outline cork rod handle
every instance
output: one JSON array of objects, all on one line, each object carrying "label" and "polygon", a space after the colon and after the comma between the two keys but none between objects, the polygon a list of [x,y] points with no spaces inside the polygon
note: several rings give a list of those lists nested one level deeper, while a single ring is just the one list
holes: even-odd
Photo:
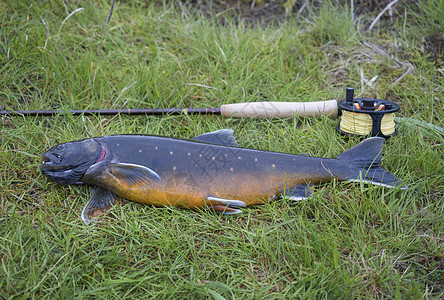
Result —
[{"label": "cork rod handle", "polygon": [[297,115],[310,117],[315,116],[326,116],[328,115],[333,117],[337,116],[338,107],[336,100],[326,100],[328,101],[306,102],[252,102],[246,103],[226,104],[221,106],[221,115],[225,117],[242,118],[274,118],[272,117],[285,118],[292,117]]}]

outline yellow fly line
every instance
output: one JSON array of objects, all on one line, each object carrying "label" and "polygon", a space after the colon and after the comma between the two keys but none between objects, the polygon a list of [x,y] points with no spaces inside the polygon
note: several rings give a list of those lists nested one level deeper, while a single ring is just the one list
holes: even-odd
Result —
[{"label": "yellow fly line", "polygon": [[[370,135],[373,125],[373,121],[372,117],[368,114],[350,112],[343,109],[340,124],[340,128],[343,132],[351,134],[362,135]],[[394,113],[388,113],[383,116],[381,121],[381,125],[380,130],[383,135],[388,136],[394,133],[395,131]]]}]

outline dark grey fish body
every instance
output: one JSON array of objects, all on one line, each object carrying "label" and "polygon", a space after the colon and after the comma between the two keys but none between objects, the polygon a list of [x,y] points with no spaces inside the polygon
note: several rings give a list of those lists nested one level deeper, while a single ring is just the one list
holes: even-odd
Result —
[{"label": "dark grey fish body", "polygon": [[[330,181],[334,179],[354,181],[361,180],[375,184],[392,187],[401,187],[402,183],[393,175],[379,167],[383,138],[370,138],[333,159],[320,158],[241,148],[237,144],[230,130],[221,130],[200,136],[193,140],[185,140],[158,136],[130,135],[105,136],[56,146],[43,155],[44,162],[40,167],[43,173],[55,181],[66,184],[72,184],[79,181],[100,187],[86,205],[82,218],[88,223],[92,217],[107,209],[115,200],[117,196],[134,201],[159,206],[168,205],[192,208],[212,207],[215,211],[229,214],[241,212],[238,208],[271,200],[282,194],[294,199],[303,199],[311,194],[307,185]],[[70,157],[75,159],[75,163],[71,161]]]}]

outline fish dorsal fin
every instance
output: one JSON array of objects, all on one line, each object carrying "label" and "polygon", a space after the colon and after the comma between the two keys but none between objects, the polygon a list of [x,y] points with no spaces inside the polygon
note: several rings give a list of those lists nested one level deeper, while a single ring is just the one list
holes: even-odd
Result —
[{"label": "fish dorsal fin", "polygon": [[90,199],[89,199],[82,212],[81,215],[82,220],[88,225],[93,219],[93,218],[98,216],[104,213],[111,207],[115,204],[117,197],[114,193],[103,188],[98,187],[94,192]]},{"label": "fish dorsal fin", "polygon": [[155,182],[160,182],[161,180],[160,176],[154,171],[147,167],[141,165],[126,163],[109,163],[108,166],[111,173],[125,183],[131,186],[136,185],[140,185],[147,184]]},{"label": "fish dorsal fin", "polygon": [[233,134],[234,131],[231,129],[221,129],[219,130],[203,134],[198,136],[193,139],[197,141],[208,143],[221,145],[228,146],[235,146],[235,147],[239,146]]}]

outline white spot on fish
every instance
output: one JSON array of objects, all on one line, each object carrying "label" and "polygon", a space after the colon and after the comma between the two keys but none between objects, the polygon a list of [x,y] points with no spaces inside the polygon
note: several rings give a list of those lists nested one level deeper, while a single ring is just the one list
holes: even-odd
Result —
[{"label": "white spot on fish", "polygon": [[212,160],[215,160],[215,157],[213,155]]},{"label": "white spot on fish", "polygon": [[256,162],[259,160],[256,158],[253,160]]},{"label": "white spot on fish", "polygon": [[275,168],[275,164],[272,164],[272,167]]},{"label": "white spot on fish", "polygon": [[140,153],[143,151],[140,149],[139,152]]},{"label": "white spot on fish", "polygon": [[121,144],[116,144],[117,147],[121,146],[119,145]]},{"label": "white spot on fish", "polygon": [[241,160],[241,157],[238,157],[239,160]]},{"label": "white spot on fish", "polygon": [[189,156],[192,154],[188,153],[188,157]]},{"label": "white spot on fish", "polygon": [[202,157],[202,154],[199,154],[199,157]]},{"label": "white spot on fish", "polygon": [[171,150],[170,152],[169,152],[171,156],[173,153]]},{"label": "white spot on fish", "polygon": [[230,168],[230,171],[233,171],[233,168]]},{"label": "white spot on fish", "polygon": [[176,170],[176,166],[175,167],[174,165],[173,170]]},{"label": "white spot on fish", "polygon": [[155,149],[157,150],[158,148],[156,145]]}]

